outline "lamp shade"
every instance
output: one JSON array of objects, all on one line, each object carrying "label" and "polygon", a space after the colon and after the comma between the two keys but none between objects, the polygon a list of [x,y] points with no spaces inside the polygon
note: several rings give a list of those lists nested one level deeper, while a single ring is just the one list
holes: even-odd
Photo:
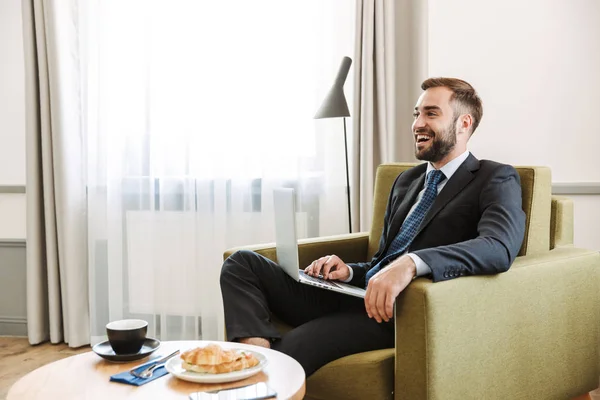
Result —
[{"label": "lamp shade", "polygon": [[334,83],[321,106],[316,113],[314,117],[316,119],[340,117],[345,117],[350,116],[348,107],[343,90],[343,86],[347,77],[352,61],[349,57],[344,57],[342,61]]}]

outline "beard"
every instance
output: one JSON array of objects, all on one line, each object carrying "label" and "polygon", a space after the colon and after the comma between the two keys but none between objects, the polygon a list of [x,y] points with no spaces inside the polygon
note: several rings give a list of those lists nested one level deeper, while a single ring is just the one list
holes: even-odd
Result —
[{"label": "beard", "polygon": [[456,144],[456,119],[443,130],[437,133],[428,128],[425,130],[421,130],[420,132],[429,134],[432,137],[430,146],[422,150],[415,148],[415,157],[419,160],[428,161],[433,163],[441,161],[446,156],[453,150]]}]

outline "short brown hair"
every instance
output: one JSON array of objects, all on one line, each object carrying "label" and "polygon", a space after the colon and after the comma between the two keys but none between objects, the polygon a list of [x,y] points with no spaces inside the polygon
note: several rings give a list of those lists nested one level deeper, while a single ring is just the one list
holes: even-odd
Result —
[{"label": "short brown hair", "polygon": [[473,134],[480,122],[483,115],[483,106],[480,98],[473,87],[467,82],[459,79],[453,78],[438,77],[426,79],[421,85],[421,89],[424,90],[435,87],[446,87],[452,91],[451,101],[455,103],[454,109],[456,118],[459,111],[464,108],[472,117],[473,119],[471,134]]}]

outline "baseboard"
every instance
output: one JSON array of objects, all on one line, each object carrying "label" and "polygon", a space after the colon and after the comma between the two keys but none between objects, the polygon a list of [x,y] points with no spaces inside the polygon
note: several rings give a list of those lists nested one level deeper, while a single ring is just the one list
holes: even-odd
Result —
[{"label": "baseboard", "polygon": [[0,185],[0,194],[21,194],[26,193],[26,186],[24,185]]},{"label": "baseboard", "polygon": [[27,336],[26,301],[26,241],[23,239],[0,239],[0,336]]},{"label": "baseboard", "polygon": [[20,336],[27,337],[27,321],[25,317],[18,317],[0,316],[0,336]]},{"label": "baseboard", "polygon": [[25,247],[26,245],[26,239],[12,239],[0,238],[0,247]]}]

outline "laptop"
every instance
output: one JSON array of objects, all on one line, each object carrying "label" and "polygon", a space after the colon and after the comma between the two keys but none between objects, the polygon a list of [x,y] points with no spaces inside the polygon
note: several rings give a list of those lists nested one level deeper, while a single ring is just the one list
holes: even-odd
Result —
[{"label": "laptop", "polygon": [[296,218],[295,197],[294,190],[290,188],[276,188],[274,191],[274,208],[276,239],[276,250],[278,263],[283,270],[292,278],[298,282],[341,293],[357,297],[365,298],[366,290],[341,282],[321,279],[305,274],[303,269],[301,270],[299,265],[297,236],[296,231]]}]

